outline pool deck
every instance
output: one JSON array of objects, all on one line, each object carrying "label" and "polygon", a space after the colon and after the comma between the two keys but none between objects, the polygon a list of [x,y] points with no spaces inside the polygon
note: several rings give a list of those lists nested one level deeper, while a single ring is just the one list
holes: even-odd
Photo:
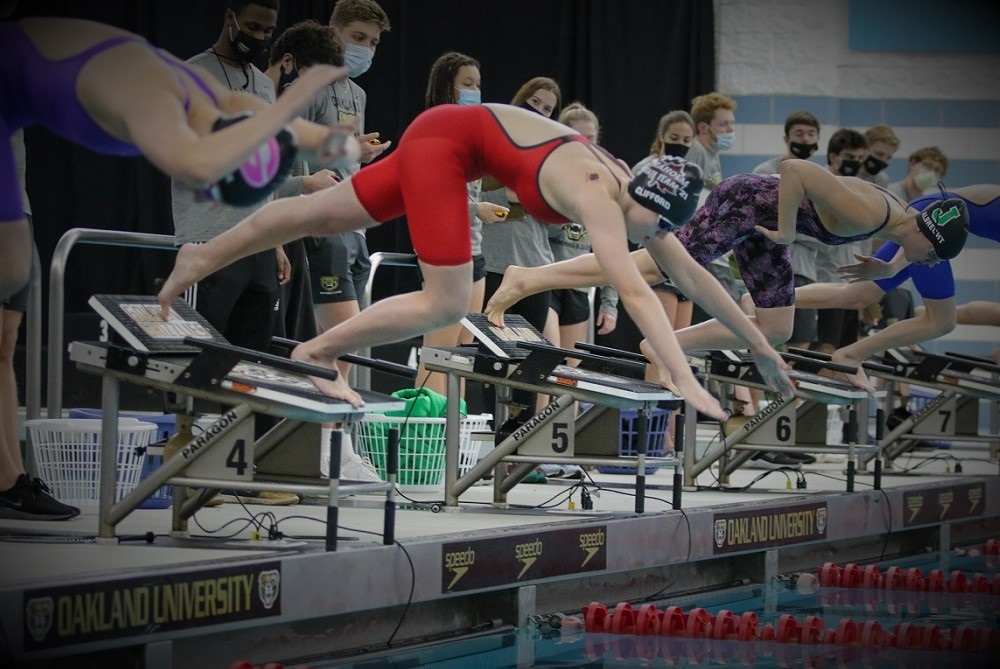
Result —
[{"label": "pool deck", "polygon": [[[582,511],[579,487],[572,490],[573,510],[566,499],[575,481],[551,480],[546,484],[519,484],[508,496],[510,508],[492,508],[492,486],[475,486],[462,496],[459,508],[432,512],[430,506],[397,497],[396,545],[382,545],[384,496],[357,496],[341,501],[337,551],[324,550],[326,501],[316,498],[291,507],[225,505],[197,512],[187,538],[169,536],[171,509],[137,510],[116,527],[118,541],[96,542],[97,514],[55,523],[0,520],[0,619],[13,659],[28,666],[60,666],[63,659],[87,653],[137,653],[147,667],[225,667],[237,659],[291,663],[351,649],[382,648],[391,637],[397,643],[460,629],[473,629],[497,619],[516,626],[530,614],[576,610],[592,600],[608,602],[689,593],[736,583],[762,583],[781,573],[814,568],[824,562],[870,561],[922,552],[939,553],[946,565],[951,547],[1000,536],[1000,476],[986,449],[955,444],[951,450],[920,451],[896,461],[897,471],[883,473],[882,490],[872,490],[872,476],[860,473],[853,493],[845,490],[844,462],[820,462],[791,473],[744,469],[733,474],[728,491],[716,490],[710,470],[697,479],[702,489],[684,489],[681,511],[671,508],[670,468],[648,477],[644,513],[635,512],[634,477],[594,474],[588,485],[594,509]],[[439,501],[441,493],[404,493],[417,502]]]}]

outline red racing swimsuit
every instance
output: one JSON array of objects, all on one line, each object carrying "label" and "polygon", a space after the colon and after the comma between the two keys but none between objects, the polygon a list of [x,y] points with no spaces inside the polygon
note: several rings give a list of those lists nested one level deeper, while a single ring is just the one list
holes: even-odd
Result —
[{"label": "red racing swimsuit", "polygon": [[433,107],[419,115],[402,135],[398,147],[392,154],[354,175],[351,180],[359,201],[373,219],[382,223],[406,215],[414,250],[424,263],[441,266],[459,265],[471,261],[471,233],[466,183],[490,175],[516,192],[525,210],[543,224],[566,224],[568,219],[551,208],[540,192],[538,180],[543,161],[557,148],[570,141],[589,143],[583,136],[573,134],[557,137],[537,145],[522,147],[513,142],[493,112],[482,106],[462,106],[449,104]]}]

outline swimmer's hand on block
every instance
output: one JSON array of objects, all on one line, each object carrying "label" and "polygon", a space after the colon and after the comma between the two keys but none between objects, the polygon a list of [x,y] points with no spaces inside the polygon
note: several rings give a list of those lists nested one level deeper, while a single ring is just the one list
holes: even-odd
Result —
[{"label": "swimmer's hand on block", "polygon": [[476,216],[485,224],[490,224],[505,221],[509,212],[509,208],[489,202],[479,202],[476,206]]}]

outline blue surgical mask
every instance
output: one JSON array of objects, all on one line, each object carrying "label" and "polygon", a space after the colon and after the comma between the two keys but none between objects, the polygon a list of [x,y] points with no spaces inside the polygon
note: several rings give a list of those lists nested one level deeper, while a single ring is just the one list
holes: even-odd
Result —
[{"label": "blue surgical mask", "polygon": [[716,146],[718,150],[727,150],[732,148],[735,144],[736,132],[728,132],[724,133],[716,133]]},{"label": "blue surgical mask", "polygon": [[371,65],[374,57],[374,51],[361,45],[353,43],[347,43],[344,52],[344,63],[349,69],[348,77],[355,78],[367,72]]},{"label": "blue surgical mask", "polygon": [[458,95],[457,104],[462,105],[476,105],[481,104],[481,90],[463,89],[458,89]]}]

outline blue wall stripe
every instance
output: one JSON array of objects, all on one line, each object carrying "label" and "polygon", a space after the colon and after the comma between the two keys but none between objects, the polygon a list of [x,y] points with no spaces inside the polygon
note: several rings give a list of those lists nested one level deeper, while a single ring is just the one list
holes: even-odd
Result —
[{"label": "blue wall stripe", "polygon": [[943,100],[942,105],[942,126],[988,128],[996,128],[1000,122],[1000,101],[992,100]]},{"label": "blue wall stripe", "polygon": [[[947,185],[956,186],[986,183],[1000,184],[1000,160],[949,159],[949,169],[944,181]],[[752,171],[759,164],[776,156],[776,152],[767,154],[736,154],[722,153],[720,160],[723,174],[727,176]],[[907,152],[903,152],[894,159],[886,170],[890,183],[904,179],[908,170]],[[826,165],[825,147],[827,137],[821,137],[821,152],[811,159],[818,164]]]},{"label": "blue wall stripe", "polygon": [[920,126],[940,126],[942,118],[941,106],[941,100],[936,99],[914,100],[888,99],[884,101],[884,122],[893,127]]},{"label": "blue wall stripe", "polygon": [[738,105],[736,116],[739,123],[783,125],[786,118],[791,111],[802,110],[814,113],[822,124],[865,129],[878,123],[886,123],[895,127],[1000,128],[1000,100],[927,100],[834,98],[825,96],[747,95],[734,97]]},{"label": "blue wall stripe", "polygon": [[[758,124],[774,123],[778,122],[773,119],[772,109],[774,96],[762,95],[755,96],[732,96],[737,103],[736,117],[738,122]],[[783,117],[780,123],[784,123]]]},{"label": "blue wall stripe", "polygon": [[[956,303],[961,304],[973,301],[982,300],[994,302],[1000,300],[1000,284],[994,281],[982,281],[960,280],[956,282]],[[961,254],[958,261],[961,262]]]}]

